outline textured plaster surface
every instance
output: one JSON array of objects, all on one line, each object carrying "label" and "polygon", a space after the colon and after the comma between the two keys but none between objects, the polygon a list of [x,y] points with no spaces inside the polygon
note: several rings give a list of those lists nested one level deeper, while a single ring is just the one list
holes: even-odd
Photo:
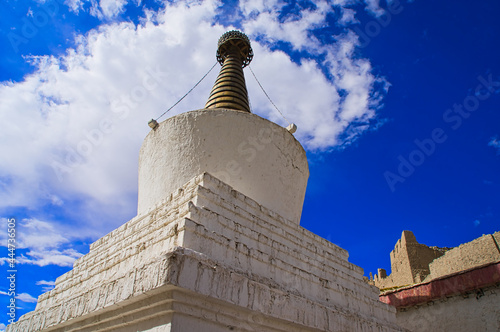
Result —
[{"label": "textured plaster surface", "polygon": [[252,113],[221,109],[205,109],[184,113],[170,118],[159,124],[158,128],[150,132],[145,139],[140,151],[139,164],[139,182],[138,215],[145,214],[167,195],[175,191],[192,178],[204,172],[208,172],[231,186],[235,189],[284,217],[299,224],[309,172],[305,151],[297,140],[285,129]]},{"label": "textured plaster surface", "polygon": [[8,327],[8,331],[210,331],[403,331],[396,324],[395,309],[378,300],[378,289],[362,281],[362,269],[348,262],[346,251],[304,229],[261,205],[208,174],[203,174],[194,178],[155,206],[149,213],[138,216],[92,244],[89,253],[76,261],[72,270],[57,279],[55,289],[39,297],[36,310],[21,317],[17,323]]},{"label": "textured plaster surface", "polygon": [[473,292],[447,297],[417,306],[398,310],[397,319],[399,324],[411,331],[418,332],[438,331],[443,332],[471,331],[492,332],[500,331],[500,286],[495,286]]},{"label": "textured plaster surface", "polygon": [[465,270],[484,265],[489,263],[500,262],[500,251],[498,241],[500,236],[500,232],[496,232],[495,234],[488,234],[467,243],[461,245],[446,252],[446,254],[431,262],[429,266],[430,270],[430,275],[425,279],[428,281],[443,276],[459,272]]}]

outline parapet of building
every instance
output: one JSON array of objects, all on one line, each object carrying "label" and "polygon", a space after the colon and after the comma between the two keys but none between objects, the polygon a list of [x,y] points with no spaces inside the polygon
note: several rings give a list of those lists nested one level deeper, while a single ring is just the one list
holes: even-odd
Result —
[{"label": "parapet of building", "polygon": [[418,243],[413,233],[406,230],[402,233],[401,239],[399,239],[390,254],[391,266],[391,274],[387,276],[385,269],[378,269],[378,274],[375,274],[368,282],[381,289],[395,288],[413,284],[423,281],[430,273],[429,264],[435,259],[442,256],[449,248],[430,247],[423,244]]},{"label": "parapet of building", "polygon": [[397,320],[400,325],[412,331],[500,331],[500,232],[484,236],[449,250],[429,263],[428,274],[423,282],[416,282],[404,287],[382,291],[380,297],[382,302],[390,304],[397,309]]},{"label": "parapet of building", "polygon": [[454,248],[446,252],[446,254],[432,261],[429,265],[430,274],[426,277],[425,281],[429,281],[443,276],[453,274],[462,271],[471,269],[488,264],[500,261],[500,251],[499,247],[500,239],[500,231],[493,234],[488,234],[469,242]]},{"label": "parapet of building", "polygon": [[396,324],[396,309],[379,301],[377,288],[364,282],[362,269],[348,262],[347,251],[304,229],[299,224],[308,175],[308,165],[304,149],[288,130],[249,112],[242,68],[253,57],[248,38],[241,33],[232,31],[221,36],[217,57],[223,66],[205,109],[177,115],[159,124],[154,120],[150,121],[151,130],[141,148],[139,166],[139,207],[137,216],[91,245],[89,253],[75,261],[73,269],[57,279],[55,288],[39,297],[36,310],[21,317],[19,321],[7,327],[7,332],[55,331],[91,332],[195,332],[258,331],[270,332],[339,331],[384,332],[405,331]]}]

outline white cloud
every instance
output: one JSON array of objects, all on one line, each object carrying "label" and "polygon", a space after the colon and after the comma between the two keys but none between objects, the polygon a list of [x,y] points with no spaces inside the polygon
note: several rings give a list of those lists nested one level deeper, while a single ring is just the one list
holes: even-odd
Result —
[{"label": "white cloud", "polygon": [[16,258],[18,264],[29,264],[41,266],[54,265],[65,267],[71,267],[76,259],[82,256],[82,254],[73,249],[62,249],[64,250],[56,249],[45,249],[41,250],[35,250],[27,252],[27,254]]},{"label": "white cloud", "polygon": [[65,0],[65,3],[70,9],[71,10],[77,13],[81,10],[83,9],[83,5],[85,0]]},{"label": "white cloud", "polygon": [[[125,5],[129,2],[126,0],[66,0],[65,3],[70,9],[72,11],[76,13],[83,11],[86,4],[90,6],[89,9],[89,13],[94,16],[100,19],[104,19],[108,20],[114,18],[123,12]],[[130,1],[138,6],[140,5],[140,1]]]},{"label": "white cloud", "polygon": [[35,303],[37,302],[37,298],[35,298],[29,294],[27,293],[21,293],[17,295],[16,296],[15,298],[23,302],[30,303]]},{"label": "white cloud", "polygon": [[[35,303],[37,302],[37,298],[34,297],[27,293],[20,293],[15,296],[16,299],[27,303]],[[8,292],[0,291],[0,295],[12,296],[8,293]],[[0,327],[1,329],[1,325]]]},{"label": "white cloud", "polygon": [[[20,221],[16,220],[16,226],[15,230],[16,236],[16,249],[23,249],[28,248],[35,249],[41,249],[60,246],[61,244],[70,242],[60,234],[51,223],[34,219],[24,219]],[[0,242],[2,246],[7,247],[7,232],[0,232]],[[5,219],[1,219],[2,224],[7,225],[7,220]]]},{"label": "white cloud", "polygon": [[[213,1],[167,3],[159,13],[147,12],[140,26],[127,22],[106,24],[76,39],[76,47],[60,57],[44,56],[30,58],[37,70],[19,83],[0,82],[0,152],[5,158],[0,158],[0,206],[58,207],[80,218],[80,224],[66,227],[33,219],[26,226],[27,233],[22,239],[31,250],[19,261],[32,264],[55,264],[69,266],[79,253],[68,247],[68,242],[78,237],[95,237],[120,225],[135,213],[137,184],[137,158],[140,145],[148,130],[147,121],[156,117],[175,102],[198,81],[215,62],[216,43],[221,34],[232,27],[222,27],[216,20],[219,2]],[[343,24],[355,21],[353,10],[346,7],[350,1],[335,1],[335,9],[326,1],[317,1],[316,7],[302,10],[299,14],[279,18],[283,3],[276,1],[241,1],[237,16],[245,32],[254,40],[253,45],[255,56],[251,66],[273,100],[288,118],[299,126],[296,137],[310,150],[324,150],[347,144],[370,127],[369,122],[374,119],[387,83],[373,74],[370,62],[355,55],[356,35],[348,31],[335,37],[336,42],[327,44],[315,38],[312,31],[325,25],[327,14],[333,10],[343,10],[346,17]],[[182,102],[168,116],[203,107],[218,72],[214,71]],[[250,99],[254,112],[282,124],[286,124],[276,112],[253,79],[246,70]],[[119,14],[124,9],[125,1],[92,1],[94,9],[109,17]],[[277,41],[288,43],[293,49],[311,55],[294,61],[287,54],[272,49]],[[78,13],[88,1],[72,0],[66,3]]]},{"label": "white cloud", "polygon": [[386,11],[380,7],[380,0],[365,0],[366,6],[367,4],[366,10],[376,16],[379,16],[381,15]]},{"label": "white cloud", "polygon": [[42,286],[42,290],[44,293],[49,291],[53,289],[54,289],[55,285],[55,281],[49,281],[41,280],[36,282],[36,285],[40,285]]},{"label": "white cloud", "polygon": [[36,282],[36,285],[40,285],[55,286],[55,281],[49,281],[41,280]]},{"label": "white cloud", "polygon": [[[295,49],[302,50],[307,48],[310,51],[316,51],[318,44],[314,37],[311,34],[311,30],[325,24],[326,15],[329,11],[329,7],[326,2],[318,1],[316,9],[307,9],[300,12],[300,15],[296,14],[289,14],[286,18],[281,17],[282,10],[285,5],[284,3],[267,3],[261,11],[252,10],[252,20],[244,20],[244,31],[251,35],[257,35],[270,41],[282,41],[289,42]],[[248,2],[244,2],[241,7],[242,13],[250,13],[247,8]]]},{"label": "white cloud", "polygon": [[[351,32],[336,36],[336,43],[324,45],[311,35],[311,30],[322,25],[331,9],[326,3],[317,2],[317,9],[303,11],[301,16],[288,19],[280,23],[281,8],[275,3],[272,8],[261,5],[257,8],[265,8],[261,14],[252,10],[252,20],[244,21],[244,31],[271,44],[278,40],[288,42],[296,49],[301,51],[306,50],[310,55],[324,57],[325,61],[319,64],[311,60],[302,60],[301,65],[293,64],[285,53],[272,52],[267,48],[254,44],[255,53],[259,55],[251,64],[261,81],[268,82],[265,87],[275,102],[288,118],[297,123],[299,130],[296,135],[308,149],[325,149],[348,143],[368,127],[367,122],[375,117],[375,111],[380,105],[380,96],[375,88],[377,84],[382,86],[382,91],[386,91],[389,85],[384,80],[374,76],[369,61],[355,57],[355,47],[358,43],[356,35]],[[262,103],[257,104],[253,98],[261,92],[251,94],[252,103],[257,111],[274,121],[283,122],[265,99],[258,99]],[[250,91],[257,89],[251,79],[246,79]],[[328,80],[322,71],[322,67],[334,79]]]},{"label": "white cloud", "polygon": [[[24,219],[20,221],[17,221],[15,243],[16,249],[30,249],[24,254],[16,252],[16,264],[29,264],[41,266],[51,265],[66,266],[71,266],[76,259],[83,255],[69,246],[72,238],[67,235],[75,232],[68,231],[67,227],[62,227],[55,224],[35,219]],[[0,244],[7,248],[7,232],[0,232]],[[0,266],[9,262],[7,256],[0,259]],[[2,224],[7,224],[6,219],[1,219]]]},{"label": "white cloud", "polygon": [[121,13],[124,9],[125,4],[126,5],[127,1],[125,0],[100,0],[100,2],[99,2],[102,12],[105,17],[114,17]]},{"label": "white cloud", "polygon": [[345,25],[357,23],[359,22],[355,17],[356,12],[353,9],[349,8],[342,8],[342,15],[339,21],[340,24]]},{"label": "white cloud", "polygon": [[490,146],[498,150],[496,152],[500,154],[500,139],[499,141],[498,137],[492,137],[489,143],[488,142],[488,146]]}]

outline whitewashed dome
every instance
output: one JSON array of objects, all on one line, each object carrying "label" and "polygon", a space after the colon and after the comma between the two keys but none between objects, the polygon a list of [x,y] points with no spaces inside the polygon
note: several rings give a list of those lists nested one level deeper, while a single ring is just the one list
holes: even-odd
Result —
[{"label": "whitewashed dome", "polygon": [[306,154],[301,145],[287,129],[256,115],[246,112],[224,109],[203,109],[177,115],[164,121],[148,134],[141,147],[139,159],[139,182],[138,215],[143,214],[197,175],[207,172],[280,215],[298,223],[300,219],[309,173]]}]

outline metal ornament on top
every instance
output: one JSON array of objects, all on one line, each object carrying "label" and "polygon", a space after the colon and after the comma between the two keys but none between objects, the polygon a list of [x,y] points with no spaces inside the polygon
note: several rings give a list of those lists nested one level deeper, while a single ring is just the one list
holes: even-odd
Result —
[{"label": "metal ornament on top", "polygon": [[217,60],[222,66],[221,70],[212,89],[205,108],[223,108],[243,111],[251,113],[243,70],[251,61],[253,57],[253,52],[248,38],[244,33],[234,30],[227,32],[221,36],[218,42]]}]

